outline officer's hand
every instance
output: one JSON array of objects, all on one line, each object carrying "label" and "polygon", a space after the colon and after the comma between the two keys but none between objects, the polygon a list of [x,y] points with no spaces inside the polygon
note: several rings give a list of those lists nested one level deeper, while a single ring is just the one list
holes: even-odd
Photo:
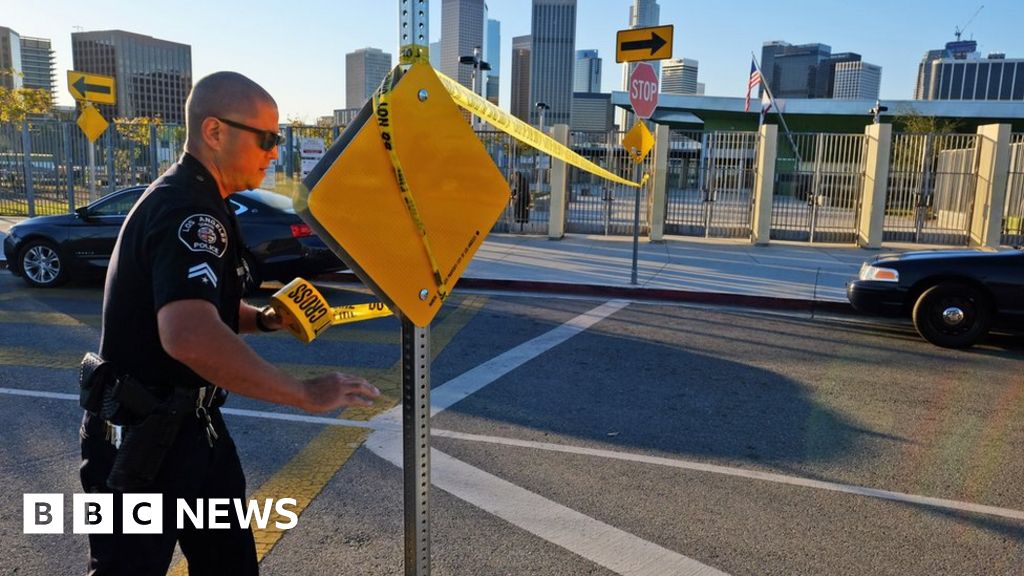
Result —
[{"label": "officer's hand", "polygon": [[374,399],[380,395],[379,390],[361,377],[335,372],[307,380],[303,382],[305,395],[304,409],[310,412],[327,412],[341,407],[358,406],[371,406]]}]

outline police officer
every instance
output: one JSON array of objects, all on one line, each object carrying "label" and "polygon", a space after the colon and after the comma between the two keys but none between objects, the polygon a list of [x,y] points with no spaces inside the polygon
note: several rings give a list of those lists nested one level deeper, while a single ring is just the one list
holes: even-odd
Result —
[{"label": "police officer", "polygon": [[82,425],[82,485],[88,493],[114,493],[115,535],[90,535],[90,576],[166,574],[176,541],[189,562],[190,574],[258,574],[252,530],[232,519],[230,529],[175,529],[175,499],[245,498],[245,482],[236,450],[218,409],[228,391],[317,413],[348,406],[368,406],[380,392],[362,378],[334,372],[302,382],[261,359],[237,334],[280,329],[283,323],[270,307],[256,308],[241,300],[245,269],[239,254],[241,242],[233,212],[225,205],[227,196],[259,185],[280,144],[277,103],[262,87],[240,73],[218,72],[197,81],[186,103],[187,134],[184,153],[178,162],[151,184],[124,223],[108,269],[105,288],[100,353],[122,375],[133,377],[158,399],[184,398],[191,403],[177,423],[152,479],[143,485],[115,486],[132,492],[164,494],[164,523],[162,534],[122,534],[119,528],[121,494],[109,486],[118,454],[120,434],[130,435],[137,429],[113,427],[99,415],[86,412]]}]

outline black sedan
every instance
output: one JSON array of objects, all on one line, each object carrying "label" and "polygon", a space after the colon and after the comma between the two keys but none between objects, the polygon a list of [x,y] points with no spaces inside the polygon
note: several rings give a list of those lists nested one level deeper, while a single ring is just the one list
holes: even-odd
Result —
[{"label": "black sedan", "polygon": [[[72,278],[103,275],[108,265],[119,230],[128,212],[144,191],[146,187],[131,187],[114,192],[70,214],[30,218],[13,226],[4,241],[4,252],[10,271],[34,287],[55,287]],[[297,276],[312,276],[345,268],[343,264],[295,213],[289,198],[268,191],[256,189],[235,193],[227,200],[237,216],[245,247],[243,255],[256,287],[264,280],[289,281]]]},{"label": "black sedan", "polygon": [[1024,251],[1018,249],[999,252],[961,251],[910,252],[896,255],[880,255],[862,265],[858,278],[847,284],[847,297],[856,310],[867,313],[910,316],[919,334],[934,345],[952,348],[967,348],[978,342],[995,325],[1016,328],[1024,326]]}]

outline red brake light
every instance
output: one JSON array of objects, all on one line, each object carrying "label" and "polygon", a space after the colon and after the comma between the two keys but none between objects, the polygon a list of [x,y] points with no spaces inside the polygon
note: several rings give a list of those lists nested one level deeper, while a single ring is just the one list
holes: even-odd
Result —
[{"label": "red brake light", "polygon": [[290,225],[291,233],[294,238],[308,237],[314,235],[311,229],[306,223],[301,223],[299,224],[294,224]]}]

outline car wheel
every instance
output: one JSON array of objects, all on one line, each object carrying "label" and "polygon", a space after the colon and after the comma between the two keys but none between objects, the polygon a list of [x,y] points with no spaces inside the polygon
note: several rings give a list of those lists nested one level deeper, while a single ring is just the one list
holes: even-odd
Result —
[{"label": "car wheel", "polygon": [[976,343],[987,334],[992,320],[992,309],[988,298],[979,289],[964,284],[948,282],[933,286],[922,293],[913,308],[913,322],[920,335],[929,342],[938,346],[949,348],[967,348]]},{"label": "car wheel", "polygon": [[67,266],[56,246],[47,240],[32,240],[22,250],[20,254],[20,265],[24,279],[31,287],[46,288],[59,286],[67,280]]}]

